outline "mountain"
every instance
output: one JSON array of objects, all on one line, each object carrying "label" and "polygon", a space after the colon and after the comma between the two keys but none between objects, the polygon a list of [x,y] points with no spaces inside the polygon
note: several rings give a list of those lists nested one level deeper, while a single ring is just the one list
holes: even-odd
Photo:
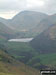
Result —
[{"label": "mountain", "polygon": [[[40,75],[38,70],[37,70],[33,68],[29,67],[26,65],[18,61],[17,62],[13,56],[9,56],[11,55],[9,54],[8,53],[6,50],[2,50],[0,47],[0,75],[26,75],[24,74],[30,75],[34,75],[35,74]],[[33,71],[34,71],[34,72],[33,73]]]},{"label": "mountain", "polygon": [[[16,31],[17,31],[17,35],[21,36],[22,37],[32,37],[36,36],[37,33],[34,32],[36,31],[34,31],[37,25],[38,28],[40,22],[42,22],[40,21],[48,17],[48,15],[40,12],[28,11],[23,11],[21,12],[15,16],[14,16],[12,20],[10,20],[10,25],[11,25],[13,29],[13,26]],[[39,32],[37,30],[38,34]],[[42,27],[42,26],[41,25],[41,27]],[[39,28],[39,30],[40,30],[40,29]]]},{"label": "mountain", "polygon": [[45,53],[43,54],[48,53],[55,53],[56,51],[56,24],[54,24],[51,26],[42,33],[36,37],[35,38],[35,39],[31,41],[31,43],[32,47],[36,49],[39,53]]},{"label": "mountain", "polygon": [[0,18],[0,22],[4,23],[6,26],[15,31],[17,36],[22,37],[33,37],[38,33],[34,34],[36,32],[34,31],[35,29],[35,27],[39,25],[40,21],[46,18],[47,16],[48,18],[48,15],[40,12],[30,11],[23,11],[13,17],[12,19],[6,19]]},{"label": "mountain", "polygon": [[38,35],[49,27],[49,26],[54,24],[55,22],[56,24],[56,14],[52,15],[47,15],[43,13],[31,11],[23,11],[21,12],[15,16],[14,16],[12,20],[10,20],[10,24],[12,27],[13,28],[14,26],[14,30],[15,28],[17,32],[18,30],[17,35],[18,35],[22,37],[35,37],[38,33]]},{"label": "mountain", "polygon": [[[39,22],[48,16],[48,15],[40,12],[30,11],[23,11],[13,17],[12,19],[5,19],[0,17],[0,22],[1,22],[8,26],[8,27],[16,29],[16,30],[19,29],[19,31],[27,31],[30,29],[34,28]],[[22,29],[23,29],[24,30],[22,30]]]}]

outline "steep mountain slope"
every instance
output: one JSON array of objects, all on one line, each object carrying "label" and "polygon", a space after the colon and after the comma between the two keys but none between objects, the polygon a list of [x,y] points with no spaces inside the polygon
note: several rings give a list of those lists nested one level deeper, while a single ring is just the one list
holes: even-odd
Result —
[{"label": "steep mountain slope", "polygon": [[46,18],[42,20],[41,20],[39,24],[37,24],[37,26],[31,30],[29,30],[33,33],[37,34],[38,35],[45,30],[49,28],[48,27],[54,24],[55,22],[56,24],[56,14],[52,15],[51,15]]},{"label": "steep mountain slope", "polygon": [[0,40],[2,38],[6,38],[4,39],[8,38],[12,37],[12,36],[14,33],[15,32],[4,24],[0,22]]},{"label": "steep mountain slope", "polygon": [[55,24],[51,26],[46,30],[38,36],[33,40],[31,42],[32,47],[36,49],[39,53],[52,53],[56,52],[56,24]]},{"label": "steep mountain slope", "polygon": [[[39,71],[36,70],[27,66],[20,62],[15,60],[14,58],[7,53],[7,51],[3,50],[0,49],[0,75],[23,75],[27,74],[28,75],[32,75],[36,74],[39,75]],[[33,72],[34,70],[34,74]]]}]

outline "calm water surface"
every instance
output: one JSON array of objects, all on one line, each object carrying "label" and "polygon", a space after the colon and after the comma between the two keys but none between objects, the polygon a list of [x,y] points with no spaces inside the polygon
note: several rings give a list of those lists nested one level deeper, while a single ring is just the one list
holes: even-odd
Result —
[{"label": "calm water surface", "polygon": [[29,41],[33,40],[33,38],[22,38],[18,39],[13,39],[7,40],[10,42],[31,42]]}]

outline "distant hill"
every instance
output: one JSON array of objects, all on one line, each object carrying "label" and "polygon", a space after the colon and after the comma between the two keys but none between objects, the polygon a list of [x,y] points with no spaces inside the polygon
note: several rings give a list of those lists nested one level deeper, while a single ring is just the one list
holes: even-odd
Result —
[{"label": "distant hill", "polygon": [[14,33],[15,32],[4,24],[0,22],[0,40],[2,38],[6,38],[4,39],[8,38],[12,37],[12,36]]},{"label": "distant hill", "polygon": [[43,13],[31,11],[23,11],[21,12],[15,16],[14,17],[11,21],[11,25],[17,29],[24,31],[28,31],[28,30],[33,28],[34,27],[43,19],[47,17],[47,15]]},{"label": "distant hill", "polygon": [[6,25],[8,20],[1,17],[0,18],[0,22],[4,23]]},{"label": "distant hill", "polygon": [[10,25],[10,23],[11,19],[7,19],[0,17],[0,22],[1,22],[11,29],[13,29]]}]

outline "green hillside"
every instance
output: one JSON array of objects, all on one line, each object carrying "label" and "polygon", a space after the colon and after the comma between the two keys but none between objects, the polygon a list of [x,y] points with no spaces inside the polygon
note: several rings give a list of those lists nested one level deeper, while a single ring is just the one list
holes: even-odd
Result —
[{"label": "green hillside", "polygon": [[27,64],[38,69],[52,69],[50,70],[55,69],[56,69],[56,53],[51,53],[53,54],[39,54],[34,57],[31,59],[30,60]]},{"label": "green hillside", "polygon": [[16,59],[21,61],[22,62],[27,63],[34,55],[34,49],[28,44],[30,43],[25,43],[21,42],[23,43],[18,42],[20,43],[16,42],[6,42],[8,43],[4,43],[4,45],[7,49],[8,52],[16,58]]},{"label": "green hillside", "polygon": [[[0,48],[0,75],[23,75],[27,74],[28,75],[32,75],[36,74],[39,75],[39,71],[36,70],[27,66],[28,65],[25,65],[22,63],[18,61],[16,61],[14,57],[10,56],[7,52],[8,51],[2,50]],[[34,74],[33,72],[34,70]]]},{"label": "green hillside", "polygon": [[[55,61],[56,57],[56,53],[44,54],[39,53],[39,52],[34,49],[27,43],[8,43],[6,44],[7,48],[7,50],[14,58],[15,56],[15,59],[20,61],[32,67],[39,69],[48,69],[48,68],[52,69],[53,68],[54,70],[56,63],[56,59]],[[51,61],[51,62],[50,63],[50,61]]]}]

